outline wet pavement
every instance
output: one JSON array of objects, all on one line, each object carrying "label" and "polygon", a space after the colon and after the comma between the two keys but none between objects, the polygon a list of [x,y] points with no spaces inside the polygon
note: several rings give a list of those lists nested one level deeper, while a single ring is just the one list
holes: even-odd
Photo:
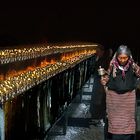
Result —
[{"label": "wet pavement", "polygon": [[49,136],[46,136],[45,140],[104,140],[104,126],[102,125],[97,127],[92,124],[91,115],[89,111],[91,99],[93,84],[94,84],[94,80],[91,76],[90,81],[89,81],[84,85],[82,91],[76,97],[70,105],[67,111],[67,112],[54,127],[51,131],[52,133],[51,132]]}]

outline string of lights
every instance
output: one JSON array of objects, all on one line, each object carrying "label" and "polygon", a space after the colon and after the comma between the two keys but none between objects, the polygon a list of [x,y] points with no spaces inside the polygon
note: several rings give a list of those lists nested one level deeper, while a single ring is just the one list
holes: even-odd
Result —
[{"label": "string of lights", "polygon": [[53,63],[46,63],[46,61],[43,61],[40,66],[36,67],[33,67],[25,71],[23,71],[16,75],[10,75],[3,80],[0,81],[0,101],[3,105],[3,103],[26,91],[34,86],[39,84],[44,81],[67,69],[76,65],[82,61],[90,57],[96,53],[96,48],[92,46],[94,45],[89,46],[84,45],[80,47],[80,45],[76,45],[74,46],[54,46],[51,48],[47,46],[48,47],[33,48],[13,49],[7,50],[9,49],[3,50],[2,49],[0,53],[1,59],[1,65],[12,62],[21,61],[27,59],[35,58],[47,55],[52,51],[56,50],[57,51],[52,53],[54,54],[57,52],[62,53],[62,58],[58,61],[53,61]]}]

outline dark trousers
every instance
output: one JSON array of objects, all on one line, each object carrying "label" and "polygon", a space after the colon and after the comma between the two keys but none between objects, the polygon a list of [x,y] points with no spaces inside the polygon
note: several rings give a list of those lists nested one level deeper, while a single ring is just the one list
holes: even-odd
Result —
[{"label": "dark trousers", "polygon": [[105,139],[108,140],[135,140],[135,135],[133,134],[109,134],[111,135],[107,138]]}]

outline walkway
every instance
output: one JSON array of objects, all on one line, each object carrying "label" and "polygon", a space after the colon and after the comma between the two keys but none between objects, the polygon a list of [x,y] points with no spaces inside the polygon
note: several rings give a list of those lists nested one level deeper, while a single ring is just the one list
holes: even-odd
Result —
[{"label": "walkway", "polygon": [[68,116],[67,122],[66,133],[65,135],[65,131],[62,126],[62,124],[66,123],[64,121],[66,116],[62,117],[62,119],[55,125],[50,134],[54,134],[45,138],[45,140],[104,140],[104,130],[103,126],[99,127],[95,127],[91,122],[91,116],[89,110],[91,98],[92,90],[94,81],[95,80],[91,77],[89,81],[84,85],[82,90],[80,94],[78,94],[71,104],[67,112],[67,118]]}]

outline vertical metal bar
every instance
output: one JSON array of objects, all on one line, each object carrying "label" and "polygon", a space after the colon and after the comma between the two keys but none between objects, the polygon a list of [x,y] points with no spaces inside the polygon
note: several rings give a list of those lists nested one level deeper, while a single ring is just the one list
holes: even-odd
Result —
[{"label": "vertical metal bar", "polygon": [[5,139],[4,135],[5,137],[4,131],[5,133],[4,128],[4,112],[1,106],[0,108],[0,140],[4,140]]}]

